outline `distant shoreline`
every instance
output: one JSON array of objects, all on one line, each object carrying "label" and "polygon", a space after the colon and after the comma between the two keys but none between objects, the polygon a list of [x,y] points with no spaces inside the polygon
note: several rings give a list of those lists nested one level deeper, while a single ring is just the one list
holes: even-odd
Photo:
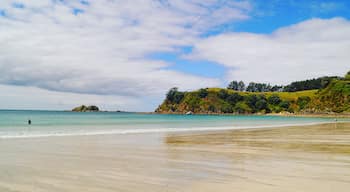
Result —
[{"label": "distant shoreline", "polygon": [[[242,115],[255,116],[273,116],[292,117],[323,117],[342,118],[350,118],[350,113],[273,113],[261,114],[257,113],[253,114],[240,114],[230,113],[232,114],[224,113],[194,113],[191,115],[216,115],[229,116],[233,116],[237,115],[238,116]],[[145,114],[167,114],[172,115],[170,114],[179,115],[187,115],[184,113],[177,112],[167,113],[147,112],[138,112],[136,113]]]}]

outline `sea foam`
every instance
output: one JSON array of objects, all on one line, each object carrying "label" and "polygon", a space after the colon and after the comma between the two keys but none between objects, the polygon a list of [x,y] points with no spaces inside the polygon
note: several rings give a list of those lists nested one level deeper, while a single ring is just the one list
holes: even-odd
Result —
[{"label": "sea foam", "polygon": [[159,133],[194,132],[204,132],[223,131],[228,130],[249,129],[272,128],[283,127],[300,126],[317,125],[330,123],[334,123],[334,121],[330,121],[328,122],[324,122],[302,123],[270,125],[245,126],[233,126],[211,127],[198,127],[176,128],[168,128],[170,127],[162,128],[145,128],[135,129],[131,128],[125,129],[103,130],[94,131],[92,130],[85,130],[68,132],[43,132],[35,133],[31,132],[9,133],[3,133],[0,135],[0,139],[5,139],[28,138],[54,137],[77,136],[84,136],[107,135],[111,135],[116,134],[114,135],[131,134],[142,134]]}]

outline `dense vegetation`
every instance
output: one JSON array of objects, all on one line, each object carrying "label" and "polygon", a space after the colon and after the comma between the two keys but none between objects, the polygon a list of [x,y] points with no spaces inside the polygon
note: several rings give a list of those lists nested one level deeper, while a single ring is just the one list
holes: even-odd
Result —
[{"label": "dense vegetation", "polygon": [[[189,111],[196,113],[229,113],[244,114],[259,113],[300,112],[341,112],[350,111],[350,71],[344,78],[332,77],[324,77],[310,80],[294,82],[283,88],[291,91],[289,92],[284,92],[280,90],[275,92],[271,90],[274,87],[265,84],[251,83],[245,87],[243,82],[231,82],[228,89],[214,88],[207,88],[189,92],[182,92],[175,88],[170,89],[166,96],[165,100],[156,110],[156,112],[163,113],[185,113]],[[313,90],[305,90],[303,89],[312,89]]]},{"label": "dense vegetation", "polygon": [[188,111],[191,111],[195,113],[270,113],[272,112],[277,113],[283,111],[287,111],[292,112],[304,109],[306,105],[310,102],[312,97],[314,97],[316,92],[315,90],[290,93],[280,92],[267,92],[263,93],[245,92],[240,92],[228,89],[210,88],[202,89],[191,92],[181,92],[174,88],[169,91],[165,100],[161,106],[155,112],[170,113],[184,113]]}]

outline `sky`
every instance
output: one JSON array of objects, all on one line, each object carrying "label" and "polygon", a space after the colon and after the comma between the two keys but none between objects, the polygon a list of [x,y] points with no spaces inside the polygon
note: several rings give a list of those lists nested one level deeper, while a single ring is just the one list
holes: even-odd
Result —
[{"label": "sky", "polygon": [[129,0],[0,0],[0,109],[23,109],[68,110],[79,105],[97,105],[104,110],[153,111],[162,101],[170,88],[177,87],[184,92],[204,87],[225,87],[231,80],[242,80],[246,83],[257,82],[285,85],[293,81],[329,75],[343,76],[350,68],[350,1],[344,0]]}]

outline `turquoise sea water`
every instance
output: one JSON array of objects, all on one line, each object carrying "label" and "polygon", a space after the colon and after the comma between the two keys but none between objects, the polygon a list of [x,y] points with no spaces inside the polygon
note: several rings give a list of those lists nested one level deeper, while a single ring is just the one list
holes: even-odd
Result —
[{"label": "turquoise sea water", "polygon": [[[84,135],[111,134],[144,133],[181,131],[210,130],[249,128],[270,127],[294,125],[315,124],[320,123],[333,122],[335,118],[316,118],[294,117],[262,116],[251,116],[241,115],[237,116],[225,115],[176,115],[154,114],[123,113],[113,112],[94,112],[82,113],[59,111],[30,111],[8,110],[0,110],[0,138],[36,137],[51,136]],[[32,122],[31,126],[27,124],[29,118]]]}]

